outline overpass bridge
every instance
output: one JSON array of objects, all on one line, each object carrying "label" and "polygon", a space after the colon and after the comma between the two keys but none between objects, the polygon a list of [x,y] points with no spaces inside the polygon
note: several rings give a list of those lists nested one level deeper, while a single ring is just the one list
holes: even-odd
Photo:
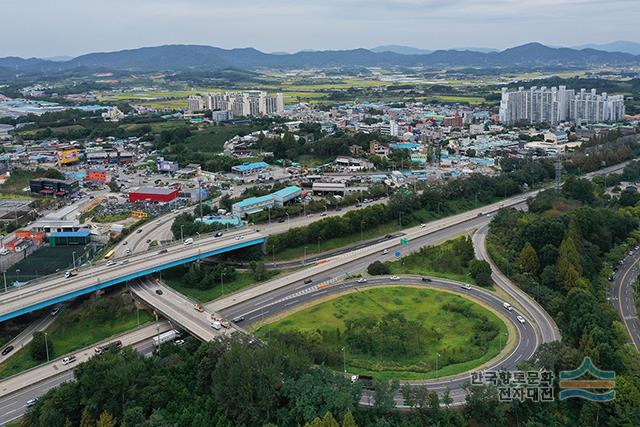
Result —
[{"label": "overpass bridge", "polygon": [[0,322],[68,300],[170,268],[227,252],[255,245],[263,244],[266,240],[265,236],[255,231],[246,228],[226,233],[217,238],[213,233],[201,236],[188,246],[178,242],[168,246],[157,247],[152,250],[115,259],[111,261],[102,261],[91,266],[77,269],[77,275],[67,278],[62,274],[51,275],[29,283],[23,287],[0,294]]}]

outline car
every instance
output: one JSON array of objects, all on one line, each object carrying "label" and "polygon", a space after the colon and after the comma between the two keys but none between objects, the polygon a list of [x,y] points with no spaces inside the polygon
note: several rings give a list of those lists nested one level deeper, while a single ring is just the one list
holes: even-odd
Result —
[{"label": "car", "polygon": [[131,254],[132,250],[131,252],[131,249],[127,249],[125,252],[125,254]]},{"label": "car", "polygon": [[142,233],[143,230],[141,229],[139,229],[135,232],[138,233]]},{"label": "car", "polygon": [[244,321],[245,319],[245,317],[244,316],[241,316],[237,317],[233,319],[232,320],[233,323],[239,323]]},{"label": "car", "polygon": [[382,253],[382,255],[384,255],[388,254],[389,250],[388,252],[388,249],[384,249]]},{"label": "car", "polygon": [[321,214],[320,212],[320,216],[323,217],[327,215],[327,213],[326,212],[322,212]]},{"label": "car", "polygon": [[125,240],[122,244],[124,245],[128,245],[128,241]]},{"label": "car", "polygon": [[506,310],[511,311],[513,310],[513,308],[509,303],[505,302],[504,301],[503,306]]},{"label": "car", "polygon": [[222,326],[221,322],[219,321],[212,321],[210,324],[211,327],[216,330],[220,330]]},{"label": "car", "polygon": [[185,245],[189,245],[193,244],[194,241],[193,238],[187,238],[184,242],[183,244]]},{"label": "car", "polygon": [[1,355],[4,356],[10,353],[14,348],[14,346],[10,345],[9,345],[2,350]]},{"label": "car", "polygon": [[161,222],[161,220],[157,220],[156,223],[156,224],[160,224]]},{"label": "car", "polygon": [[517,318],[518,322],[522,323],[520,324],[525,324],[525,320],[522,316],[518,315]]},{"label": "car", "polygon": [[471,286],[470,285],[465,283],[466,284],[462,284],[461,287],[463,289],[467,290],[471,290]]},{"label": "car", "polygon": [[34,406],[37,402],[38,400],[37,398],[33,398],[33,399],[28,400],[25,405],[26,407],[30,407]]},{"label": "car", "polygon": [[163,254],[168,252],[168,251],[165,247],[163,250],[162,248],[159,252],[158,250],[158,254]]},{"label": "car", "polygon": [[151,239],[147,239],[146,243],[151,243]]},{"label": "car", "polygon": [[155,292],[158,295],[163,295],[163,293],[162,289],[156,289]]},{"label": "car", "polygon": [[420,228],[425,228],[426,226],[426,224],[422,223],[424,224],[420,224]]},{"label": "car", "polygon": [[60,310],[60,307],[58,306],[56,306],[52,311],[50,314],[52,316],[56,316]]},{"label": "car", "polygon": [[111,260],[109,260],[106,264],[106,266],[111,266],[115,265],[115,261]]},{"label": "car", "polygon": [[199,312],[204,312],[204,307],[200,304],[195,304],[194,307],[195,310]]},{"label": "car", "polygon": [[285,219],[284,218],[280,218],[278,221],[278,223],[284,223],[285,221]]},{"label": "car", "polygon": [[365,278],[359,278],[357,281],[357,283],[366,283],[367,281],[367,279]]},{"label": "car", "polygon": [[484,213],[483,212],[479,212],[477,215],[477,217],[480,217],[484,215]]},{"label": "car", "polygon": [[185,342],[185,340],[183,339],[179,339],[173,342],[175,343],[175,344],[179,346],[184,344]]},{"label": "car", "polygon": [[63,365],[67,365],[76,361],[76,356],[74,355],[70,355],[72,356],[65,357],[62,359],[62,363]]},{"label": "car", "polygon": [[390,275],[390,280],[396,281],[401,279],[400,278],[400,277],[396,275],[392,275],[391,277]]},{"label": "car", "polygon": [[336,211],[342,211],[342,208],[336,208]]},{"label": "car", "polygon": [[385,239],[389,239],[393,237],[394,236],[390,234],[386,234],[388,235],[385,235]]},{"label": "car", "polygon": [[309,279],[305,279],[303,283],[306,284],[310,284],[314,281],[312,279],[308,278]]},{"label": "car", "polygon": [[423,277],[420,279],[424,282],[432,282],[432,279],[427,277]]},{"label": "car", "polygon": [[11,252],[7,249],[5,248],[1,248],[3,249],[0,249],[0,255],[7,255]]},{"label": "car", "polygon": [[214,237],[220,237],[224,234],[223,233],[219,231],[220,232],[215,233]]}]

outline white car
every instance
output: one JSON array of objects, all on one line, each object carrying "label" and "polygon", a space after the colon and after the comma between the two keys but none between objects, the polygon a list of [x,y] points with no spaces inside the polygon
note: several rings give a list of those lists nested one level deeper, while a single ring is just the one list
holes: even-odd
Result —
[{"label": "white car", "polygon": [[194,241],[193,238],[188,238],[184,241],[184,245],[189,245],[193,244]]},{"label": "white car", "polygon": [[62,359],[62,363],[63,365],[67,365],[76,361],[76,357],[75,355],[71,355],[73,356],[65,357]]},{"label": "white car", "polygon": [[384,255],[388,254],[389,250],[388,252],[388,249],[384,249],[382,253]]},{"label": "white car", "polygon": [[525,324],[525,320],[522,316],[518,315],[517,318],[518,322],[522,323],[520,324]]},{"label": "white car", "polygon": [[35,398],[27,401],[25,405],[26,407],[30,407],[34,406],[37,402],[37,400],[39,399]]},{"label": "white car", "polygon": [[506,310],[511,311],[513,310],[512,306],[509,303],[505,302],[504,301],[503,306]]},{"label": "white car", "polygon": [[113,260],[109,260],[106,264],[106,266],[111,266],[115,265],[115,262]]},{"label": "white car", "polygon": [[131,254],[132,250],[131,252],[131,249],[127,249],[125,252],[125,254]]},{"label": "white car", "polygon": [[357,281],[357,283],[366,283],[367,281],[367,279],[365,278],[359,278]]},{"label": "white car", "polygon": [[179,339],[174,342],[174,343],[179,346],[184,344],[185,342],[185,340],[181,339]]},{"label": "white car", "polygon": [[392,275],[391,277],[390,275],[390,280],[396,281],[400,280],[400,277],[396,275]]},{"label": "white car", "polygon": [[471,286],[468,284],[465,284],[461,285],[461,287],[462,288],[466,290],[471,290]]},{"label": "white car", "polygon": [[424,223],[420,225],[420,228],[425,228],[426,227],[426,223],[425,225]]}]

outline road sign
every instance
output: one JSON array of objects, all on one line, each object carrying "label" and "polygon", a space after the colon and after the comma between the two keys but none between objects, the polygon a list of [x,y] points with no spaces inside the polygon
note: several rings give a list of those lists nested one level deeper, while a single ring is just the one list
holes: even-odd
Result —
[{"label": "road sign", "polygon": [[401,252],[400,251],[396,251],[395,254],[396,257],[400,257],[401,256]]},{"label": "road sign", "polygon": [[401,244],[406,246],[407,245],[409,244],[409,239],[405,238],[401,238],[400,241]]}]

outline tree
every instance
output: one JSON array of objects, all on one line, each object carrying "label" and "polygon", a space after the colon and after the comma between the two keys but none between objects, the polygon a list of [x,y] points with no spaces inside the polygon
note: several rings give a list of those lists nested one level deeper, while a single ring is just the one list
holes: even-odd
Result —
[{"label": "tree", "polygon": [[106,411],[103,411],[100,416],[96,424],[96,427],[115,427],[117,426],[117,422],[115,418],[110,414]]},{"label": "tree", "polygon": [[95,427],[96,422],[95,421],[89,410],[85,406],[85,409],[83,410],[81,418],[79,427]]},{"label": "tree", "polygon": [[491,269],[490,264],[486,261],[482,260],[472,259],[469,263],[469,271],[471,275],[479,286],[487,286],[491,284]]},{"label": "tree", "polygon": [[536,252],[532,245],[528,242],[527,242],[520,253],[519,257],[517,262],[519,267],[522,272],[527,273],[534,275],[538,273],[540,265],[538,257]]},{"label": "tree", "polygon": [[397,380],[388,381],[386,380],[374,379],[374,391],[373,393],[374,403],[373,407],[376,412],[382,415],[390,413],[396,407],[395,398],[395,393],[398,391],[400,386]]},{"label": "tree", "polygon": [[47,350],[49,355],[53,355],[53,345],[51,340],[46,337],[44,332],[36,332],[33,334],[33,338],[30,345],[31,351],[31,356],[34,360],[41,361],[47,360]]},{"label": "tree", "polygon": [[343,419],[342,426],[343,427],[358,427],[356,422],[353,416],[351,411],[347,411]]},{"label": "tree", "polygon": [[388,265],[383,263],[380,261],[374,261],[374,262],[370,264],[367,268],[367,272],[371,275],[385,275],[390,273],[390,269]]}]

